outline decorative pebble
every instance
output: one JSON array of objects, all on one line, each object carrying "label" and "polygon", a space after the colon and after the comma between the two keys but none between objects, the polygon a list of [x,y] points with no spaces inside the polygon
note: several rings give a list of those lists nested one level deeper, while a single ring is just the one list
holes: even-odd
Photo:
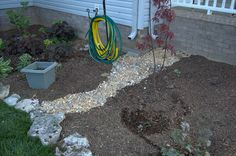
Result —
[{"label": "decorative pebble", "polygon": [[[153,71],[153,56],[150,52],[144,55],[139,57],[132,57],[125,55],[121,57],[118,61],[114,62],[111,72],[108,76],[107,81],[100,83],[98,87],[94,90],[87,92],[80,93],[74,94],[70,94],[62,98],[57,99],[53,101],[43,101],[40,108],[48,113],[62,112],[66,113],[88,111],[93,108],[104,105],[106,102],[107,98],[116,96],[118,90],[119,91],[127,86],[130,86],[138,83],[149,76]],[[169,66],[178,61],[180,57],[168,55],[165,65]],[[155,51],[156,61],[157,65],[162,63],[163,53],[160,49]]]}]

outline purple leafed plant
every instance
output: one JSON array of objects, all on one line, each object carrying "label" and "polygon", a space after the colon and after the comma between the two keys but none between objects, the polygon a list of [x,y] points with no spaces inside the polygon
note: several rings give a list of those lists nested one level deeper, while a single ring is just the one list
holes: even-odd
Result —
[{"label": "purple leafed plant", "polygon": [[[156,8],[154,16],[152,19],[154,23],[158,24],[155,31],[156,31],[158,35],[157,39],[154,40],[150,35],[143,37],[142,38],[137,44],[137,48],[141,49],[142,50],[147,49],[151,49],[153,52],[154,58],[154,62],[155,64],[154,45],[155,43],[158,47],[162,47],[164,51],[164,57],[163,61],[162,68],[163,69],[167,52],[171,52],[172,56],[176,54],[176,52],[173,45],[171,43],[175,36],[173,32],[171,31],[170,30],[170,24],[174,21],[175,17],[175,12],[171,7],[171,0],[153,0],[153,4],[155,7]],[[156,65],[154,65],[155,70],[156,69]]]}]

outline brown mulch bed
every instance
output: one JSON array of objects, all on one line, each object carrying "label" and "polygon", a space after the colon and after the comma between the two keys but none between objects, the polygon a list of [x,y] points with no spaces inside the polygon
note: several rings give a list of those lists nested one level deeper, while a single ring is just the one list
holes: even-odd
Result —
[{"label": "brown mulch bed", "polygon": [[[213,135],[210,139],[212,143],[210,150],[211,155],[218,156],[234,156],[236,152],[236,67],[222,63],[213,62],[199,56],[192,56],[189,58],[184,58],[156,76],[156,91],[154,91],[153,75],[134,86],[128,87],[120,91],[116,97],[108,99],[108,101],[104,106],[97,108],[85,113],[79,113],[67,114],[65,119],[62,124],[63,128],[62,137],[64,137],[77,132],[87,137],[90,142],[92,151],[94,155],[107,156],[122,156],[126,155],[133,156],[160,155],[159,151],[159,147],[170,141],[169,134],[173,128],[178,128],[181,121],[186,121],[190,123],[192,136],[195,136],[202,129],[207,129],[211,131]],[[181,72],[179,75],[174,72],[175,68]]]},{"label": "brown mulch bed", "polygon": [[[56,76],[56,81],[48,89],[44,90],[38,90],[29,88],[25,75],[17,71],[11,74],[6,78],[0,80],[2,82],[5,84],[10,84],[11,88],[10,89],[11,93],[19,94],[23,98],[37,98],[41,101],[46,100],[52,100],[63,97],[69,94],[77,93],[86,91],[90,91],[96,88],[102,81],[106,80],[106,77],[101,75],[108,75],[103,73],[109,73],[113,65],[107,65],[100,63],[96,62],[89,56],[89,52],[81,50],[85,45],[85,41],[81,39],[76,39],[68,43],[69,49],[66,56],[60,58],[57,62],[61,64],[57,71]],[[4,31],[0,32],[0,38],[7,40],[13,36],[19,36],[19,32],[15,29]],[[44,26],[40,25],[33,25],[28,29],[28,33],[36,35],[36,37],[42,39],[42,33],[38,30]],[[19,61],[19,56],[22,54],[18,54],[12,55],[4,54],[4,59],[11,59],[11,66],[16,68]],[[33,61],[49,61],[44,57],[51,54],[47,51],[42,51],[42,54],[38,54],[34,56]],[[53,53],[54,51],[50,52]]]},{"label": "brown mulch bed", "polygon": [[23,98],[29,98],[34,97],[39,99],[40,101],[45,100],[53,100],[62,97],[66,96],[66,95],[80,92],[89,91],[94,89],[103,81],[107,78],[100,75],[110,72],[112,65],[105,65],[101,63],[96,62],[89,56],[88,51],[81,52],[77,50],[70,58],[66,58],[66,60],[61,63],[61,67],[57,71],[56,76],[56,80],[48,89],[44,90],[31,89],[28,85],[25,77],[22,73],[16,72],[10,75],[2,81],[5,84],[10,84],[11,88],[10,89],[11,93],[15,93],[19,94]]}]

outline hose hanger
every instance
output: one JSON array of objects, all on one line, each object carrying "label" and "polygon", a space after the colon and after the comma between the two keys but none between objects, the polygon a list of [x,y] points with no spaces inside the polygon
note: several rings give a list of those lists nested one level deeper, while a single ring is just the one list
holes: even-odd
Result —
[{"label": "hose hanger", "polygon": [[[88,33],[87,33],[89,41],[89,52],[91,56],[94,60],[108,64],[110,64],[118,59],[121,53],[122,49],[122,41],[120,32],[116,24],[111,18],[106,15],[106,4],[105,0],[103,0],[103,7],[104,15],[99,15],[95,14],[95,17],[91,18],[90,15],[90,11],[87,10],[88,12],[89,19],[90,23],[90,27]],[[106,40],[106,44],[103,43],[100,36],[99,31],[99,23],[101,22],[105,23]]]}]

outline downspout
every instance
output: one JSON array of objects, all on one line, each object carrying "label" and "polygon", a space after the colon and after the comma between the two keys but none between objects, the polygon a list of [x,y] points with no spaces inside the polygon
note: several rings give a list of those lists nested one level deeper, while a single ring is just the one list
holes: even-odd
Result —
[{"label": "downspout", "polygon": [[131,33],[129,34],[128,39],[132,40],[137,36],[138,30],[138,12],[139,4],[139,0],[133,0],[134,3],[133,8],[134,8],[133,13],[133,20]]},{"label": "downspout", "polygon": [[150,22],[149,27],[149,34],[151,35],[152,39],[156,40],[155,39],[158,37],[157,33],[156,35],[154,31],[155,27],[155,21],[153,21],[153,20],[155,13],[156,9],[155,11],[154,6],[153,0],[149,0],[149,9],[150,7],[149,12],[150,21],[149,24]]}]

